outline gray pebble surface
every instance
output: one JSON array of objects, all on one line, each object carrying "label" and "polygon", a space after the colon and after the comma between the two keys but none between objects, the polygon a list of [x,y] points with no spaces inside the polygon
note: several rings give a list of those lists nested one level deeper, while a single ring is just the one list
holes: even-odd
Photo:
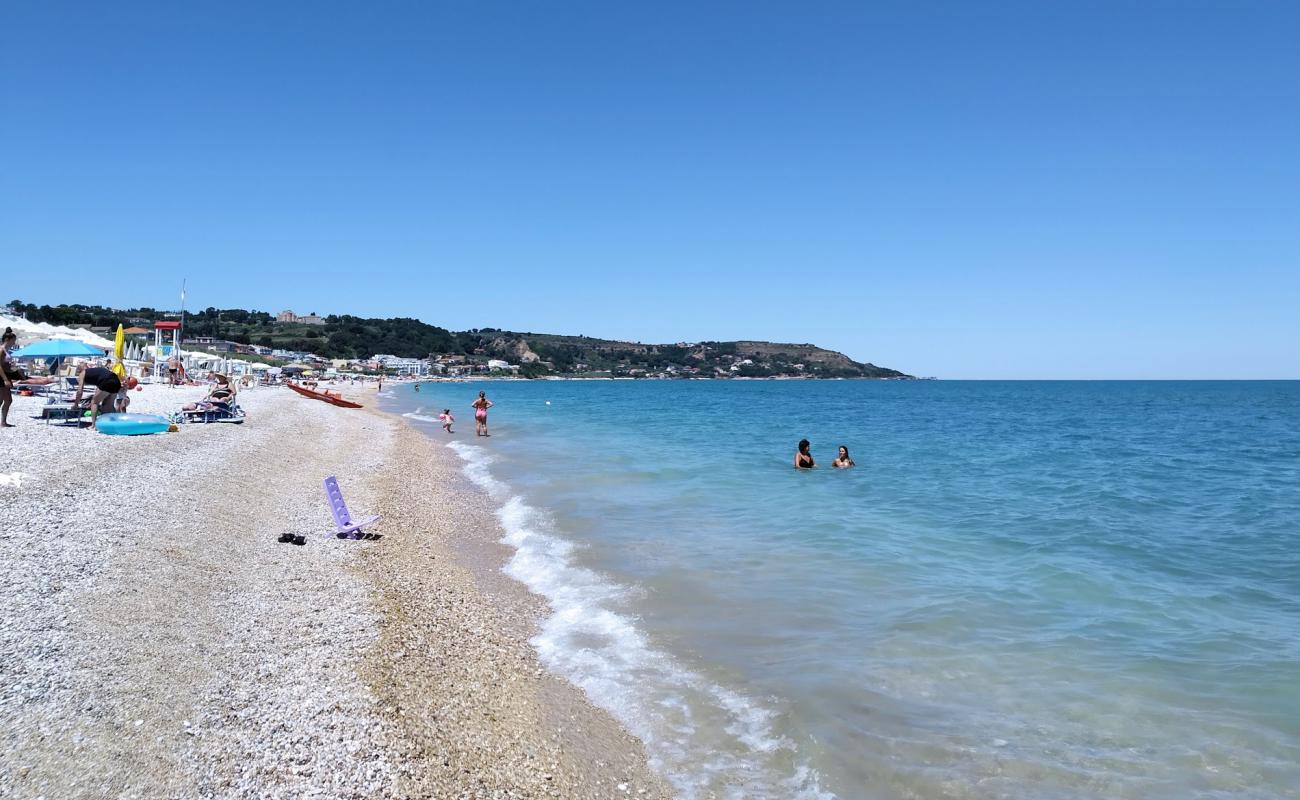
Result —
[{"label": "gray pebble surface", "polygon": [[[666,785],[646,767],[640,744],[569,684],[544,673],[527,643],[540,602],[498,574],[498,532],[489,502],[459,477],[457,458],[393,415],[328,406],[276,387],[241,392],[246,424],[183,424],[176,433],[119,437],[38,422],[39,398],[17,398],[11,418],[19,427],[0,430],[0,584],[5,601],[0,617],[0,798],[540,798],[667,797]],[[326,474],[335,474],[354,513],[383,513],[375,539],[336,539],[320,485]],[[203,394],[203,388],[150,386],[133,395],[132,411],[168,413]],[[283,532],[306,536],[305,546],[278,542]],[[373,404],[374,390],[357,392],[358,401]]]}]

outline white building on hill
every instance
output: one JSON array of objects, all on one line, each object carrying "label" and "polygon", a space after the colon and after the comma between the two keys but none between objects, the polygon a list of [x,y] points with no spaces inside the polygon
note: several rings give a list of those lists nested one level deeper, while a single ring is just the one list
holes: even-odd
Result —
[{"label": "white building on hill", "polygon": [[393,371],[400,376],[420,376],[429,374],[430,370],[428,362],[422,359],[404,358],[386,354],[378,354],[372,357],[371,361],[383,369]]}]

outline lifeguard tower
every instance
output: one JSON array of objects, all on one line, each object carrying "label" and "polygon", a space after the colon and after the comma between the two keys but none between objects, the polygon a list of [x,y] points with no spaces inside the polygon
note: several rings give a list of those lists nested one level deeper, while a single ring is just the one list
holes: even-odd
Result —
[{"label": "lifeguard tower", "polygon": [[155,333],[155,346],[153,364],[153,379],[159,379],[165,373],[167,361],[175,354],[179,357],[181,341],[181,321],[159,321],[154,323]]}]

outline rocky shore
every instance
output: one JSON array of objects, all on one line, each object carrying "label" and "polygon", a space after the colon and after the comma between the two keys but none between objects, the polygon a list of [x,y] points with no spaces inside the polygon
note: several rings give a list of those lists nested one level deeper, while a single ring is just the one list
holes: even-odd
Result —
[{"label": "rocky shore", "polygon": [[[396,418],[374,410],[342,410],[274,388],[242,393],[246,424],[183,425],[178,433],[118,438],[33,421],[39,399],[18,398],[13,415],[19,426],[0,432],[0,501],[6,513],[0,533],[0,586],[7,601],[0,616],[0,797],[589,798],[670,796],[665,784],[647,768],[639,743],[571,686],[543,671],[527,642],[540,609],[537,599],[498,573],[503,553],[492,508],[461,478],[456,458]],[[336,539],[319,482],[336,474],[351,507],[384,516],[371,540]],[[132,411],[169,411],[202,392],[194,388],[150,387],[135,396]],[[280,543],[281,533],[305,534],[305,546]]]}]

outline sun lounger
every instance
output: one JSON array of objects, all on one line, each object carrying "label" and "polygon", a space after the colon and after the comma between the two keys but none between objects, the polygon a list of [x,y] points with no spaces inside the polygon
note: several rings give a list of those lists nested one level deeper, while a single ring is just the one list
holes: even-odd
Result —
[{"label": "sun lounger", "polygon": [[85,409],[75,409],[71,403],[57,402],[51,401],[41,407],[41,418],[48,424],[54,420],[60,420],[64,422],[75,421],[79,423]]},{"label": "sun lounger", "polygon": [[354,538],[359,538],[362,528],[375,522],[380,519],[380,515],[376,515],[357,520],[352,519],[340,490],[335,476],[330,476],[324,479],[324,487],[330,509],[336,523],[339,539],[350,535]]},{"label": "sun lounger", "polygon": [[235,402],[229,405],[222,403],[207,401],[199,404],[199,408],[191,410],[184,410],[173,416],[173,421],[180,423],[206,423],[223,422],[241,424],[246,418],[245,412]]}]

